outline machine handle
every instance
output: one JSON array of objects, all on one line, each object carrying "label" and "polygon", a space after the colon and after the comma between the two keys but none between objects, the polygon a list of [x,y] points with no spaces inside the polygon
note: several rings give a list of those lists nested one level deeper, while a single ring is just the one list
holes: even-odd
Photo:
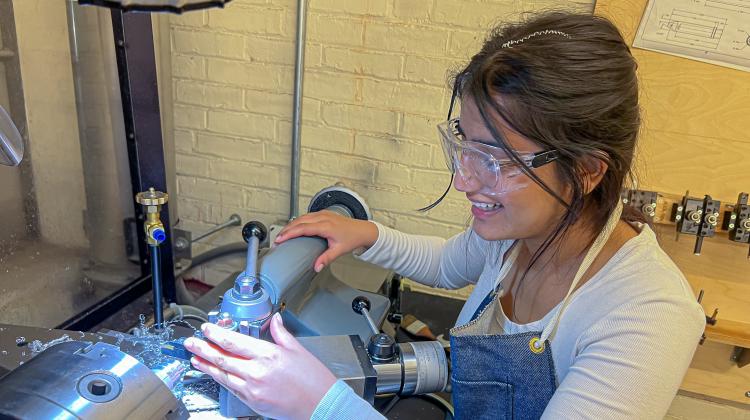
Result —
[{"label": "machine handle", "polygon": [[267,235],[268,231],[264,224],[258,221],[252,221],[245,224],[242,230],[242,236],[245,242],[249,243],[252,237],[257,238],[259,242],[263,242]]},{"label": "machine handle", "polygon": [[357,296],[352,302],[352,308],[355,312],[364,316],[367,321],[369,326],[372,330],[373,334],[378,335],[380,332],[375,323],[371,317],[369,310],[371,306],[369,299],[364,296]]}]

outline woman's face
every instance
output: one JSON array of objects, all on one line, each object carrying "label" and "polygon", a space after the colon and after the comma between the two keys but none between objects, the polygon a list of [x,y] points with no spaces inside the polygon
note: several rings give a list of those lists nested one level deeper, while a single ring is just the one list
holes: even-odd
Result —
[{"label": "woman's face", "polygon": [[[473,230],[485,240],[534,239],[544,238],[557,223],[564,210],[561,204],[526,175],[522,173],[506,183],[512,185],[524,185],[518,189],[508,188],[508,192],[487,191],[477,180],[470,176],[463,178],[458,172],[455,177],[454,185],[457,190],[465,193],[468,200],[472,202]],[[485,124],[473,99],[463,98],[460,116],[460,128],[467,141],[477,141],[483,143],[498,144]],[[510,145],[519,153],[544,151],[542,147],[513,131],[498,117],[498,126]],[[555,170],[557,164],[553,162],[532,170],[540,178],[554,191],[564,198],[569,194],[564,194],[565,187],[559,180]],[[495,206],[489,208],[489,203]]]}]

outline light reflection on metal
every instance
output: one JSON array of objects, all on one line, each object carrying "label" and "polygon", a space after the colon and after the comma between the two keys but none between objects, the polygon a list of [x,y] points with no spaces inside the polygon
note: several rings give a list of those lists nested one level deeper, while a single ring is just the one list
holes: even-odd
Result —
[{"label": "light reflection on metal", "polygon": [[[70,404],[70,408],[72,412],[83,412],[84,407],[91,403],[90,401],[82,397],[78,397],[74,402]],[[55,417],[56,419],[59,417],[63,419],[69,419],[66,414],[61,413],[61,414]]]},{"label": "light reflection on metal", "polygon": [[8,114],[2,106],[0,106],[0,164],[8,166],[17,166],[22,160],[24,153],[24,144],[20,133]]},{"label": "light reflection on metal", "polygon": [[120,377],[122,376],[131,369],[139,364],[138,360],[128,355],[123,355],[123,359],[113,366],[110,371],[115,375]]}]

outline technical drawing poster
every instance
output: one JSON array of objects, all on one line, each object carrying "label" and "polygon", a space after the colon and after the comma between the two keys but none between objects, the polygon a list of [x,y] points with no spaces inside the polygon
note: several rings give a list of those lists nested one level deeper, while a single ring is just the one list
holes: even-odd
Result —
[{"label": "technical drawing poster", "polygon": [[649,0],[633,44],[634,47],[665,53],[743,70],[750,71],[750,0]]}]

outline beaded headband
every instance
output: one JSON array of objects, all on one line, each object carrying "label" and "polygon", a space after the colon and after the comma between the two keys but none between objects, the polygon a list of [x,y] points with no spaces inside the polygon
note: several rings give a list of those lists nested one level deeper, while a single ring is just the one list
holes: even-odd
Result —
[{"label": "beaded headband", "polygon": [[552,34],[561,36],[567,38],[571,38],[568,34],[561,31],[555,30],[544,30],[540,31],[536,31],[519,39],[515,40],[508,41],[501,45],[501,48],[510,48],[514,45],[520,44],[529,39],[536,36]]}]

